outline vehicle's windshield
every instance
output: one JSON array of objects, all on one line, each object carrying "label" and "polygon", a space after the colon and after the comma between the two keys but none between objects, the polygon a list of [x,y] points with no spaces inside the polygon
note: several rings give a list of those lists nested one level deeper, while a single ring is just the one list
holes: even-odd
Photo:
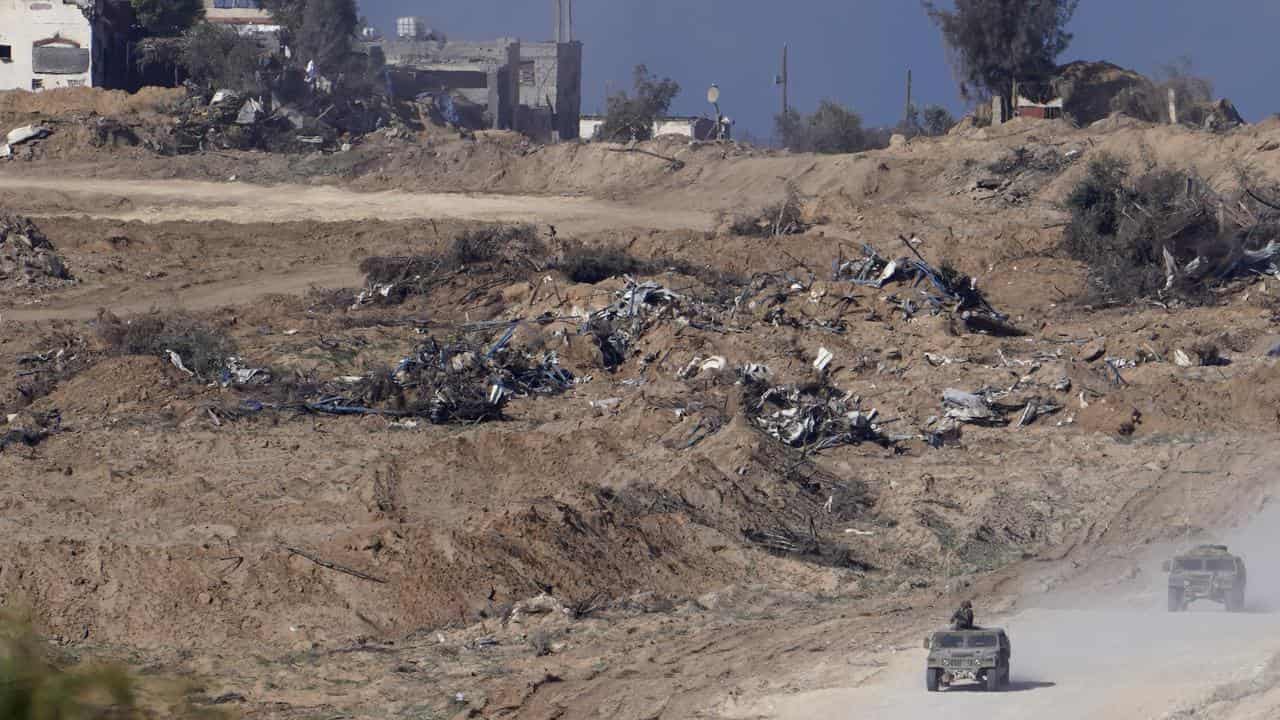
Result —
[{"label": "vehicle's windshield", "polygon": [[934,646],[940,648],[959,648],[964,646],[964,637],[960,635],[955,635],[943,634],[935,637]]},{"label": "vehicle's windshield", "polygon": [[1234,571],[1235,567],[1233,558],[1212,558],[1205,561],[1208,570],[1216,572],[1229,572]]},{"label": "vehicle's windshield", "polygon": [[997,635],[991,634],[969,635],[951,634],[938,634],[934,640],[934,647],[946,649],[963,648],[985,648],[998,647],[999,643]]},{"label": "vehicle's windshield", "polygon": [[1202,571],[1204,568],[1204,560],[1197,558],[1180,558],[1176,561],[1177,569],[1184,571]]}]

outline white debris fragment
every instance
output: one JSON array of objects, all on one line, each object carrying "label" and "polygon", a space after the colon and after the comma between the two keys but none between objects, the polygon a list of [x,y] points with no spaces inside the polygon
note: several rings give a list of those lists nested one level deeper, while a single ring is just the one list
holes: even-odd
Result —
[{"label": "white debris fragment", "polygon": [[824,347],[820,347],[813,365],[813,367],[819,371],[825,371],[834,359],[834,355],[831,351]]},{"label": "white debris fragment", "polygon": [[590,401],[589,405],[593,409],[602,414],[606,412],[616,412],[621,402],[621,398],[608,398],[604,399]]},{"label": "white debris fragment", "polygon": [[48,128],[32,125],[28,125],[13,129],[6,135],[6,144],[10,146],[16,146],[32,140],[37,140],[48,136],[52,133]]},{"label": "white debris fragment", "polygon": [[177,353],[171,350],[166,351],[170,362],[174,367],[190,376],[194,376],[194,372],[185,367],[181,358]]},{"label": "white debris fragment", "polygon": [[500,385],[495,383],[496,384],[491,385],[488,396],[488,400],[491,405],[501,405],[502,401],[506,394],[506,390]]},{"label": "white debris fragment", "polygon": [[755,382],[762,382],[766,380],[771,373],[770,369],[765,365],[756,363],[748,363],[740,368],[740,373],[743,379]]}]

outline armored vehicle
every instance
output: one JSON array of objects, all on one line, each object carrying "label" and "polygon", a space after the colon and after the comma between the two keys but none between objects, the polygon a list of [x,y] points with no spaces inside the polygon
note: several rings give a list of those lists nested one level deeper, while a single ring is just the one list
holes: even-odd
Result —
[{"label": "armored vehicle", "polygon": [[997,691],[1008,687],[1010,675],[1011,643],[1005,631],[999,627],[969,630],[946,630],[934,632],[924,640],[924,648],[929,650],[926,673],[926,688],[932,693],[962,680],[969,680],[983,683],[988,691]]},{"label": "armored vehicle", "polygon": [[1185,611],[1191,602],[1201,599],[1207,599],[1224,604],[1227,612],[1241,612],[1244,608],[1246,583],[1247,577],[1243,559],[1230,553],[1225,545],[1200,545],[1185,553],[1163,563],[1163,570],[1169,573],[1168,586],[1168,611],[1173,612]]}]

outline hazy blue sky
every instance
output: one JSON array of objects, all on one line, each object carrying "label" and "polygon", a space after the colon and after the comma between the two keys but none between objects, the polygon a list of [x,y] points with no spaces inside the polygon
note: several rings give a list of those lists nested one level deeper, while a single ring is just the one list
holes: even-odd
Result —
[{"label": "hazy blue sky", "polygon": [[[870,124],[892,124],[902,116],[906,69],[913,69],[917,104],[941,103],[959,112],[963,107],[938,34],[916,0],[577,0],[575,9],[577,38],[585,44],[584,113],[600,110],[607,90],[630,86],[631,69],[639,62],[680,82],[684,90],[672,110],[682,115],[706,112],[705,88],[714,81],[722,88],[722,107],[742,128],[766,138],[781,101],[775,79],[783,42],[791,43],[791,105],[807,112],[826,96],[858,109]],[[1275,52],[1275,36],[1280,30],[1280,0],[1083,0],[1072,27],[1077,39],[1062,59],[1104,59],[1148,73],[1184,54],[1193,58],[1197,71],[1214,79],[1219,94],[1232,98],[1246,118],[1254,121],[1280,110],[1280,53]],[[361,0],[362,12],[383,32],[392,32],[396,16],[417,15],[452,37],[474,39],[508,36],[529,40],[549,40],[553,31],[552,0]]]}]

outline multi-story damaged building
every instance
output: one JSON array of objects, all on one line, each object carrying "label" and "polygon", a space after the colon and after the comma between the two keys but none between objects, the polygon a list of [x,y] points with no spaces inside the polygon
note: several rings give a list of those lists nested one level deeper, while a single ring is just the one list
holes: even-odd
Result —
[{"label": "multi-story damaged building", "polygon": [[546,42],[528,42],[507,38],[491,41],[456,41],[447,39],[415,18],[402,18],[397,24],[397,37],[370,43],[381,50],[389,67],[392,91],[399,97],[447,94],[460,119],[469,126],[515,130],[540,139],[578,139],[582,80],[582,44],[572,38],[572,0],[555,0],[557,22],[554,39]]},{"label": "multi-story damaged building", "polygon": [[35,91],[46,89],[83,86],[120,87],[129,74],[125,50],[127,23],[118,22],[115,4],[110,0],[0,0],[0,90],[21,89]]}]

